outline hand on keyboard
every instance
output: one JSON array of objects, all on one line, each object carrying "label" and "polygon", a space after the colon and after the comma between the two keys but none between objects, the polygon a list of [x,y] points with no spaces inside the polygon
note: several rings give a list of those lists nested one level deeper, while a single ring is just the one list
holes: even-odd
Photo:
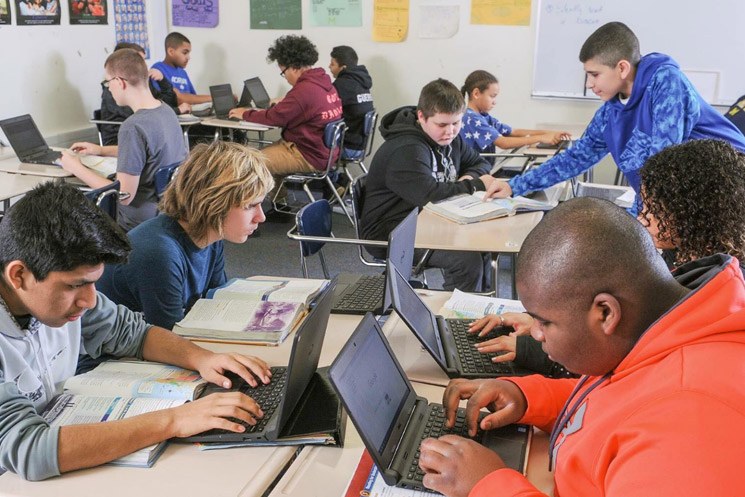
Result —
[{"label": "hand on keyboard", "polygon": [[533,318],[526,313],[520,313],[509,312],[500,314],[490,314],[473,322],[469,329],[470,334],[478,332],[479,337],[483,337],[496,328],[503,327],[511,327],[514,331],[510,332],[510,335],[525,335],[530,334],[530,330],[533,325]]},{"label": "hand on keyboard", "polygon": [[516,346],[517,340],[516,336],[509,335],[507,336],[500,336],[492,339],[477,343],[476,348],[480,354],[497,354],[491,358],[492,362],[503,362],[514,361],[516,357]]}]

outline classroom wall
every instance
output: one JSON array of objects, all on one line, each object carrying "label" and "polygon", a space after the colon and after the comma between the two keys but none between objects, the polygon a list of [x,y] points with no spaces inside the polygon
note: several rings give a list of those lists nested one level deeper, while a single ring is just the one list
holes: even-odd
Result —
[{"label": "classroom wall", "polygon": [[[162,56],[162,33],[177,29],[191,39],[194,48],[188,70],[199,92],[207,93],[209,85],[229,82],[238,89],[243,79],[257,75],[261,77],[271,95],[281,95],[290,89],[275,65],[266,63],[267,48],[280,34],[303,33],[317,45],[320,55],[319,65],[327,67],[331,47],[342,44],[353,45],[374,79],[373,94],[377,108],[382,114],[402,105],[415,104],[422,85],[438,77],[447,78],[460,87],[467,74],[474,69],[487,69],[501,80],[501,94],[493,114],[513,127],[535,127],[553,123],[564,123],[580,129],[588,122],[599,104],[595,102],[532,98],[531,93],[537,2],[533,6],[531,25],[527,27],[470,25],[470,1],[412,1],[408,35],[404,43],[381,43],[371,41],[372,1],[363,1],[363,26],[359,28],[310,27],[310,0],[303,0],[303,17],[305,28],[301,31],[249,30],[249,2],[242,0],[220,0],[220,23],[215,29],[170,27],[170,2],[149,0],[147,5],[152,45],[156,56]],[[63,8],[62,25],[53,27],[0,26],[0,65],[13,69],[0,77],[0,117],[30,112],[44,134],[61,143],[91,133],[90,114],[99,105],[102,65],[114,43],[113,23],[102,27],[80,27],[67,25],[67,9]],[[453,38],[439,40],[418,38],[421,5],[451,5],[460,4],[459,31]]]}]

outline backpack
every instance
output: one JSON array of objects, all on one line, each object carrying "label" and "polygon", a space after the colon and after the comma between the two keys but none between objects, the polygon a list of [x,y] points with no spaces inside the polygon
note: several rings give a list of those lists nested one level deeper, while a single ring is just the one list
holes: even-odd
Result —
[{"label": "backpack", "polygon": [[735,103],[731,106],[725,114],[725,117],[731,121],[741,132],[741,133],[745,134],[745,94],[744,96],[739,97]]}]

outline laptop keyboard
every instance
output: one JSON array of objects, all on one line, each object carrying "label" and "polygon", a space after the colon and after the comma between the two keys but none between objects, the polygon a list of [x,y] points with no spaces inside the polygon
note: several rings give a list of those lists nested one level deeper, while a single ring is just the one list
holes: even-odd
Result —
[{"label": "laptop keyboard", "polygon": [[349,311],[371,311],[376,309],[380,306],[383,299],[385,277],[382,275],[362,275],[360,279],[341,296],[332,309],[336,311],[342,310]]},{"label": "laptop keyboard", "polygon": [[[261,408],[264,413],[263,419],[256,419],[257,423],[253,425],[248,424],[241,420],[234,418],[228,418],[232,421],[243,425],[246,429],[244,433],[254,433],[263,431],[266,425],[277,409],[282,399],[286,380],[286,367],[271,367],[272,378],[269,384],[259,383],[258,387],[253,387],[241,380],[241,385],[236,389],[249,396],[255,400]],[[219,429],[215,429],[204,433],[207,434],[214,434],[235,433],[228,430]]]},{"label": "laptop keyboard", "polygon": [[482,342],[505,334],[504,332],[496,331],[492,331],[483,337],[479,337],[477,333],[468,333],[468,329],[473,320],[447,320],[448,325],[452,333],[461,363],[463,372],[470,373],[490,375],[509,375],[514,373],[513,369],[509,364],[501,363],[495,363],[491,361],[493,355],[479,353],[475,346],[476,343]]},{"label": "laptop keyboard", "polygon": [[[449,429],[445,427],[446,418],[444,408],[441,404],[431,404],[429,416],[421,436],[420,441],[429,438],[436,438],[448,434],[458,435],[466,438],[470,438],[465,420],[465,408],[460,408],[457,410],[455,423],[453,428]],[[421,482],[425,473],[418,467],[420,452],[419,448],[417,448],[409,465],[409,469],[407,473],[407,478],[417,482]],[[481,443],[485,432],[479,428],[476,435],[473,440]],[[486,416],[486,412],[479,415],[479,422]],[[422,487],[426,492],[429,489]]]},{"label": "laptop keyboard", "polygon": [[24,162],[36,164],[54,164],[55,161],[61,158],[61,153],[57,151],[50,151],[43,154],[36,156],[25,158]]}]

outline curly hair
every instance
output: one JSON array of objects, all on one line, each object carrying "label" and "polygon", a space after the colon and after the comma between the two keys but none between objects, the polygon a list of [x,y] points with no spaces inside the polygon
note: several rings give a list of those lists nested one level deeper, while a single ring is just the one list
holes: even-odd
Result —
[{"label": "curly hair", "polygon": [[304,36],[298,35],[284,35],[279,38],[269,47],[268,52],[267,61],[271,63],[276,61],[281,66],[297,69],[314,65],[318,60],[319,55],[316,46],[309,39]]},{"label": "curly hair", "polygon": [[650,157],[640,171],[643,208],[640,217],[648,222],[651,216],[658,221],[658,239],[671,242],[676,248],[675,265],[717,253],[728,253],[745,263],[745,155],[723,140],[695,140],[669,147]]}]

